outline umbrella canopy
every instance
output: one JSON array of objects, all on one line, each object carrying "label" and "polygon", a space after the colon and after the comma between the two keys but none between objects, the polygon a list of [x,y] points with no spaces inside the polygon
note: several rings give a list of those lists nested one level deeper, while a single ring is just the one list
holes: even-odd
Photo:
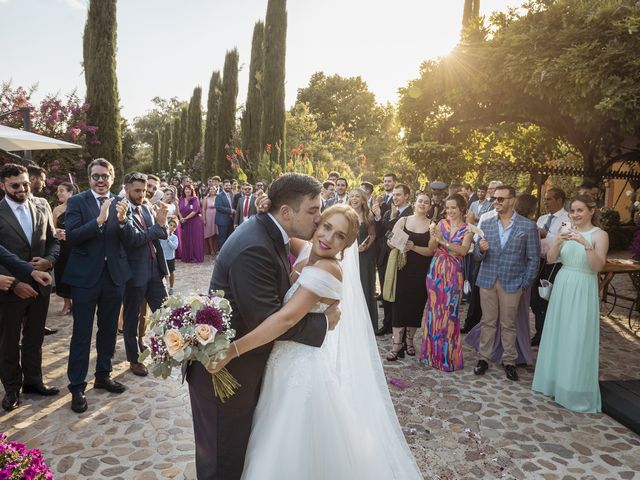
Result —
[{"label": "umbrella canopy", "polygon": [[81,146],[71,143],[13,128],[0,125],[0,149],[10,152],[12,151],[35,150],[61,149],[82,148]]}]

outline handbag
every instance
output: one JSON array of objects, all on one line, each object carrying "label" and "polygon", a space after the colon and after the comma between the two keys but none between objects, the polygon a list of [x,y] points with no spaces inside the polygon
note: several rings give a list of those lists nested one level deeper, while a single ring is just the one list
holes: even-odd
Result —
[{"label": "handbag", "polygon": [[[538,293],[541,298],[549,301],[550,297],[552,291],[553,283],[546,279],[540,279],[540,285],[538,288]],[[549,280],[553,275],[555,269],[559,262],[556,262],[549,276]]]}]

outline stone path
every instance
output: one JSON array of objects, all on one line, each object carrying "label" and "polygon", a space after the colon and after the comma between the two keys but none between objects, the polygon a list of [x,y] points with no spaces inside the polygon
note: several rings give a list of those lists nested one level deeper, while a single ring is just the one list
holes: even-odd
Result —
[{"label": "stone path", "polygon": [[[534,368],[519,368],[520,382],[507,382],[502,370],[493,367],[483,378],[474,377],[472,369],[478,359],[474,351],[464,347],[465,367],[463,371],[450,374],[420,367],[415,358],[408,357],[394,364],[385,363],[387,375],[404,380],[411,386],[403,391],[391,386],[391,392],[403,429],[426,479],[494,478],[523,479],[640,479],[640,438],[604,414],[576,414],[562,408],[549,399],[530,390]],[[52,302],[48,325],[60,329],[59,333],[45,338],[44,369],[47,383],[63,388],[61,395],[52,399],[24,394],[22,407],[12,413],[0,412],[0,430],[9,434],[10,438],[42,450],[57,479],[126,479],[195,478],[193,436],[187,387],[180,383],[177,373],[166,381],[137,377],[127,371],[122,336],[118,339],[114,377],[129,387],[126,393],[119,395],[94,390],[91,382],[86,392],[90,409],[80,416],[70,411],[70,396],[65,388],[68,345],[71,331],[71,317],[58,315],[62,302],[56,298]],[[601,330],[601,379],[640,378],[640,339],[629,331],[625,316],[616,313],[603,319]],[[204,265],[188,265],[178,262],[177,288],[184,291],[208,285],[212,264],[209,257]],[[390,337],[379,340],[381,355],[390,347]],[[629,288],[628,281],[619,276],[614,283],[622,290]]]}]

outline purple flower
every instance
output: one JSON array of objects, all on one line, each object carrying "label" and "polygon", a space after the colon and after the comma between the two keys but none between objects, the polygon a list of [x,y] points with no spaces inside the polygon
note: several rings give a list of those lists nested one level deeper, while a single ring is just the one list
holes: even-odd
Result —
[{"label": "purple flower", "polygon": [[184,306],[176,308],[172,311],[169,317],[169,321],[170,325],[176,328],[182,327],[184,323],[184,318],[191,310],[191,306]]},{"label": "purple flower", "polygon": [[204,324],[213,326],[217,331],[221,331],[224,329],[222,313],[216,307],[210,306],[205,306],[197,312],[196,317],[196,324]]}]

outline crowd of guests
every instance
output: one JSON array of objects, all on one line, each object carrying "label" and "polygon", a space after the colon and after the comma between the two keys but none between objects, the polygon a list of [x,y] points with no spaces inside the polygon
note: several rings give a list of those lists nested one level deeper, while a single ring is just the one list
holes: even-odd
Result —
[{"label": "crowd of guests", "polygon": [[[549,188],[543,193],[547,213],[536,219],[537,199],[497,180],[473,189],[469,184],[432,182],[427,190],[413,192],[392,173],[384,176],[380,195],[373,194],[377,187],[368,182],[352,185],[336,171],[330,173],[321,190],[322,210],[338,204],[350,205],[358,215],[360,226],[357,239],[360,262],[360,279],[376,336],[393,334],[386,361],[417,355],[422,365],[449,372],[463,369],[462,338],[480,353],[474,373],[482,376],[492,363],[503,364],[507,379],[518,381],[517,365],[533,363],[531,346],[540,346],[532,389],[554,397],[558,403],[577,411],[599,411],[598,368],[598,302],[596,274],[604,264],[608,247],[608,235],[599,228],[593,188],[587,185],[569,202],[560,188]],[[56,294],[64,299],[62,314],[73,314],[68,370],[73,412],[83,412],[88,408],[85,391],[94,321],[97,325],[95,388],[117,393],[125,392],[126,386],[110,378],[118,328],[122,330],[130,372],[143,377],[149,372],[137,359],[144,348],[145,312],[157,309],[173,290],[177,258],[186,263],[204,262],[206,252],[215,256],[238,227],[259,212],[261,195],[269,190],[264,181],[252,184],[214,177],[201,184],[188,177],[166,181],[151,174],[129,173],[118,195],[111,193],[115,176],[113,167],[106,159],[96,159],[87,167],[89,189],[79,194],[75,184],[64,182],[57,186],[57,206],[52,210],[47,201],[37,196],[47,178],[44,169],[8,164],[0,167],[0,180],[5,197],[0,204],[0,376],[6,393],[1,405],[6,411],[19,407],[21,392],[55,396],[60,390],[43,384],[41,368],[43,338],[54,271]],[[538,292],[541,279],[552,283],[551,296]],[[464,326],[458,314],[461,302],[470,304]],[[529,335],[529,307],[535,315],[536,333]],[[383,319],[378,319],[378,301],[382,301]],[[416,350],[416,333],[422,341]]]}]

